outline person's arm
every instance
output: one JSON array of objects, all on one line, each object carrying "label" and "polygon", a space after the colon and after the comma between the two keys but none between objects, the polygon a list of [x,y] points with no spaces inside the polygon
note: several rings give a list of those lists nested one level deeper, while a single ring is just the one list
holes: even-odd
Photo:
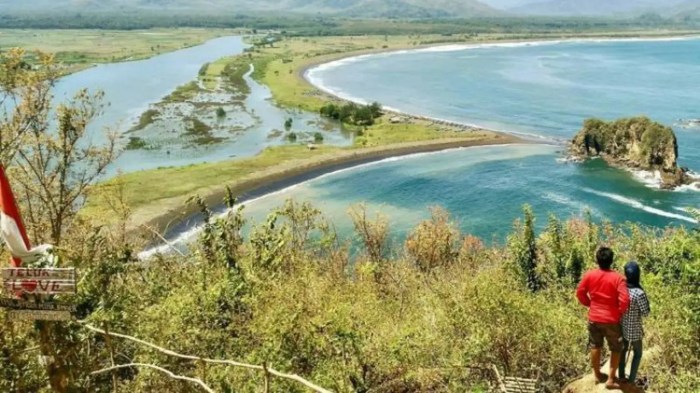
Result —
[{"label": "person's arm", "polygon": [[588,293],[588,279],[587,281],[588,276],[584,274],[584,277],[579,284],[577,288],[576,295],[577,299],[582,305],[586,307],[590,307],[591,302]]},{"label": "person's arm", "polygon": [[639,308],[640,312],[643,317],[648,317],[650,313],[650,306],[649,301],[645,292],[643,290],[642,293],[638,300]]},{"label": "person's arm", "polygon": [[624,314],[628,309],[630,305],[630,301],[629,292],[624,278],[620,278],[618,285],[618,303],[619,311],[620,315]]}]

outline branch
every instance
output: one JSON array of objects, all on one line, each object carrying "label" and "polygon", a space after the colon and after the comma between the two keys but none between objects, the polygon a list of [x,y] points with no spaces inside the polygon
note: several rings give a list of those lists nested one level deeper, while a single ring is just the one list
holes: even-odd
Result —
[{"label": "branch", "polygon": [[332,392],[314,384],[294,374],[288,374],[280,372],[271,368],[228,360],[212,359],[182,354],[173,351],[139,339],[132,336],[112,332],[108,332],[88,324],[82,321],[77,321],[87,329],[95,332],[125,339],[144,345],[165,354],[183,359],[194,361],[199,361],[207,363],[228,365],[238,367],[267,372],[278,377],[295,381],[300,383],[312,390],[318,393],[332,393]]},{"label": "branch", "polygon": [[147,225],[142,225],[142,227],[150,231],[162,241],[170,248],[181,256],[185,257],[186,255],[176,247],[157,231],[153,228]]},{"label": "branch", "polygon": [[130,363],[128,364],[117,365],[106,368],[92,372],[91,375],[95,375],[98,374],[112,371],[118,369],[134,367],[143,367],[157,370],[161,372],[166,374],[173,379],[182,380],[198,384],[205,390],[209,393],[216,393],[216,392],[199,379],[178,375],[168,370],[155,365],[150,364],[138,363]]}]

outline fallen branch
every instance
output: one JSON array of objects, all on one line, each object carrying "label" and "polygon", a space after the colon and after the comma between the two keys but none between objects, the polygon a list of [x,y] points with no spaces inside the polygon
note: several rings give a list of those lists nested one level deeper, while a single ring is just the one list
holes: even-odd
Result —
[{"label": "fallen branch", "polygon": [[92,372],[91,375],[109,372],[115,370],[124,368],[139,367],[143,367],[157,370],[165,374],[174,379],[187,381],[198,384],[205,390],[209,393],[216,393],[216,392],[199,379],[175,374],[168,370],[158,366],[152,364],[136,363],[130,363],[128,364],[116,365],[106,368]]},{"label": "fallen branch", "polygon": [[227,365],[237,367],[244,368],[266,372],[272,375],[282,378],[295,381],[302,384],[312,390],[318,393],[333,393],[295,374],[288,374],[277,371],[272,368],[259,365],[255,365],[228,360],[212,359],[182,354],[173,351],[139,339],[131,336],[112,332],[108,332],[83,322],[79,322],[87,329],[95,332],[125,339],[147,346],[160,352],[171,356],[194,361],[199,361],[207,363]]}]

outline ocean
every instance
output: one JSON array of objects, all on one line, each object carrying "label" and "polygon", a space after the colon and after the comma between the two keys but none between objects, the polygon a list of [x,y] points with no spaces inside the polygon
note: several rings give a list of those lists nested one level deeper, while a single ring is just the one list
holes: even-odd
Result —
[{"label": "ocean", "polygon": [[347,205],[363,201],[390,217],[395,232],[399,238],[429,214],[429,206],[439,205],[447,209],[462,230],[486,238],[502,238],[522,212],[523,203],[532,205],[542,227],[549,213],[565,218],[590,210],[595,218],[616,223],[635,222],[658,227],[696,224],[686,208],[700,206],[700,193],[687,188],[677,191],[663,191],[632,173],[609,167],[598,159],[582,164],[564,162],[562,141],[570,140],[587,117],[607,119],[643,115],[674,127],[679,141],[679,164],[700,172],[700,128],[678,128],[680,119],[700,118],[700,39],[585,41],[450,46],[351,58],[320,66],[308,73],[310,81],[325,90],[362,103],[376,101],[395,110],[532,136],[550,142],[552,146],[477,147],[391,160],[323,177],[253,203],[247,208],[254,216],[290,197],[311,202],[322,207],[341,228],[348,228]]},{"label": "ocean", "polygon": [[[268,212],[288,198],[310,202],[324,212],[342,236],[350,236],[353,230],[347,212],[352,204],[365,203],[371,212],[380,212],[389,218],[393,240],[399,243],[416,224],[430,216],[430,206],[441,206],[449,211],[456,225],[465,233],[477,235],[488,241],[502,242],[527,203],[533,207],[539,228],[544,227],[550,213],[562,218],[579,217],[589,210],[595,220],[620,224],[631,222],[657,227],[697,225],[687,208],[700,207],[700,193],[687,187],[676,191],[659,190],[650,180],[595,160],[580,164],[564,161],[565,142],[573,137],[588,116],[606,119],[644,115],[668,125],[676,125],[680,119],[700,118],[700,39],[590,41],[451,46],[356,57],[323,65],[307,72],[309,80],[323,90],[357,102],[377,102],[398,111],[464,123],[533,137],[545,144],[468,148],[390,159],[332,173],[246,203],[247,217],[254,222],[263,220]],[[700,129],[674,127],[679,141],[680,164],[700,172]]]}]

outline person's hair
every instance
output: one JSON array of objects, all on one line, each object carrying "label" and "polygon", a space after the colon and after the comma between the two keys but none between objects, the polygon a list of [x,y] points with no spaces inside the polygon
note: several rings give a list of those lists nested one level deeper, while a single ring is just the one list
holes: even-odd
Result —
[{"label": "person's hair", "polygon": [[628,288],[642,288],[640,283],[641,269],[638,264],[634,261],[630,261],[624,266],[624,270],[627,284]]},{"label": "person's hair", "polygon": [[606,247],[600,247],[596,253],[596,261],[601,269],[608,269],[612,266],[614,258],[614,252],[610,248]]}]

